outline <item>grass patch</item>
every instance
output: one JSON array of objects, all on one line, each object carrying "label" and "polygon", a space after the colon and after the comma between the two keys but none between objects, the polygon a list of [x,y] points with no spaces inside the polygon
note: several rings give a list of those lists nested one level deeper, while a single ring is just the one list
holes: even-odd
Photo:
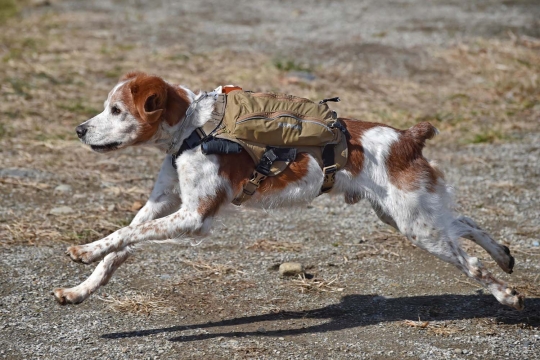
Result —
[{"label": "grass patch", "polygon": [[277,59],[275,60],[274,60],[273,64],[278,70],[283,71],[311,71],[310,67],[300,63],[293,61],[295,60],[285,59]]},{"label": "grass patch", "polygon": [[470,143],[475,144],[488,143],[492,143],[498,140],[502,140],[506,138],[503,134],[497,131],[487,131],[489,132],[476,133],[470,141]]},{"label": "grass patch", "polygon": [[5,23],[8,19],[16,15],[17,14],[19,10],[14,0],[0,0],[0,25]]},{"label": "grass patch", "polygon": [[119,79],[122,74],[124,73],[123,69],[119,66],[114,66],[114,68],[109,70],[105,72],[104,76],[110,79]]},{"label": "grass patch", "polygon": [[29,91],[31,87],[31,85],[27,82],[19,78],[8,78],[7,77],[6,82],[10,84],[14,94],[22,96],[26,99],[31,99],[32,97]]},{"label": "grass patch", "polygon": [[67,103],[59,104],[58,107],[64,110],[66,110],[75,114],[82,115],[91,116],[96,114],[100,112],[100,110],[85,104],[80,100],[76,100],[76,101],[69,103]]}]

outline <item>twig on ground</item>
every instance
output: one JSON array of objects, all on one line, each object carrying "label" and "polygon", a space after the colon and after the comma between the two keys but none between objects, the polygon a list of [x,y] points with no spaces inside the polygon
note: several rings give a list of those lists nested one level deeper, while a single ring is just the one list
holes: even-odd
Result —
[{"label": "twig on ground", "polygon": [[297,279],[293,279],[291,282],[291,286],[300,288],[301,293],[314,291],[319,292],[340,292],[344,290],[344,288],[336,286],[335,282],[339,279],[337,275],[328,280],[321,279],[315,278],[311,279],[307,279],[304,274],[300,274]]}]

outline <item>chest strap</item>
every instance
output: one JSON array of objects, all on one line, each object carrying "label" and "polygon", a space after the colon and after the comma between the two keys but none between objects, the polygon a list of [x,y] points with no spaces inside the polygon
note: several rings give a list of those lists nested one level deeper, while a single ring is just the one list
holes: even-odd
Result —
[{"label": "chest strap", "polygon": [[[182,143],[178,151],[174,154],[172,156],[171,162],[174,169],[176,169],[176,160],[184,151],[192,149],[200,145],[216,131],[221,125],[224,116],[226,105],[227,95],[223,93],[217,96],[210,119],[201,127],[195,129]],[[184,118],[184,121],[188,120],[187,118],[191,113]]]}]

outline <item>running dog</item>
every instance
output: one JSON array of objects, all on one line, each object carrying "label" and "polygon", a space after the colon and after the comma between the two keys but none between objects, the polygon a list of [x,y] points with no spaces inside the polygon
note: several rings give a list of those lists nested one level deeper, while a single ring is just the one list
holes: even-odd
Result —
[{"label": "running dog", "polygon": [[[435,136],[437,131],[430,123],[422,122],[406,130],[400,130],[383,124],[340,118],[339,121],[349,132],[347,165],[336,173],[332,194],[343,194],[345,202],[352,204],[367,198],[380,220],[401,232],[415,245],[456,267],[489,290],[499,302],[519,310],[523,309],[524,297],[491,274],[476,257],[470,257],[460,246],[458,240],[461,236],[481,245],[505,272],[512,273],[514,261],[507,246],[498,243],[471,219],[454,213],[451,187],[447,185],[441,172],[421,154],[426,141]],[[155,240],[177,239],[183,236],[203,236],[209,233],[213,222],[223,208],[231,202],[249,180],[254,168],[253,160],[245,151],[235,154],[206,155],[197,147],[185,151],[178,157],[166,156],[148,201],[129,225],[100,240],[84,245],[70,246],[65,252],[73,261],[88,264],[100,261],[92,275],[78,286],[54,289],[53,295],[60,304],[79,304],[108,282],[114,272],[129,256],[133,246],[139,243]],[[173,142],[183,141],[211,118],[215,97],[195,93],[184,87],[170,84],[158,77],[138,72],[125,74],[108,95],[103,112],[79,125],[76,132],[81,141],[97,152],[107,152],[135,145],[154,146],[166,152]],[[319,195],[323,179],[323,172],[318,162],[307,153],[300,153],[284,172],[262,182],[256,193],[242,206],[275,207],[309,203]]]}]

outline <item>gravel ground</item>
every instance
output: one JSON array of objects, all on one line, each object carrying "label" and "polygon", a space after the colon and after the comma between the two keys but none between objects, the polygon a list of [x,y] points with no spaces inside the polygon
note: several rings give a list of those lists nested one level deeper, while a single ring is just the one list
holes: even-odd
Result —
[{"label": "gravel ground", "polygon": [[[540,228],[540,133],[537,129],[512,135],[511,141],[475,144],[429,142],[425,154],[438,162],[449,182],[455,186],[458,211],[473,218],[500,241],[509,245],[517,261],[513,275],[503,274],[479,247],[465,243],[468,252],[480,258],[499,277],[511,283],[527,296],[524,311],[518,312],[500,305],[492,296],[464,277],[459,271],[412,246],[379,221],[366,201],[350,206],[324,195],[307,207],[266,212],[244,210],[228,212],[217,224],[214,234],[200,243],[187,242],[176,245],[146,245],[118,271],[109,284],[81,305],[61,307],[49,295],[53,287],[76,285],[90,274],[93,267],[72,263],[63,254],[67,231],[59,229],[58,240],[41,241],[49,236],[42,229],[75,227],[75,242],[95,240],[129,221],[134,213],[128,209],[136,201],[144,202],[159,167],[159,153],[136,148],[108,156],[90,154],[70,138],[64,145],[29,146],[23,141],[3,151],[0,172],[2,202],[1,219],[9,230],[0,249],[0,358],[111,358],[290,359],[401,358],[454,359],[540,358],[540,250],[537,233]],[[424,47],[433,44],[444,46],[468,37],[500,37],[510,32],[538,37],[540,7],[533,1],[494,1],[469,4],[456,1],[419,2],[325,1],[282,2],[258,1],[240,2],[159,2],[151,6],[139,1],[97,1],[93,2],[53,1],[51,6],[28,7],[22,15],[64,16],[69,28],[80,32],[84,22],[70,22],[66,19],[92,13],[92,26],[100,25],[114,31],[117,41],[148,43],[153,52],[178,40],[201,55],[217,46],[240,52],[248,50],[276,56],[298,57],[318,66],[342,66],[353,54],[354,72],[411,78],[423,76],[438,65],[424,61]],[[279,277],[277,268],[283,261],[301,261],[313,281]],[[31,213],[36,226],[23,233],[33,241],[18,238],[19,225]],[[55,168],[53,156],[64,162],[79,160],[83,168]],[[110,178],[116,174],[131,179],[124,188]],[[47,214],[64,206],[65,213]],[[44,155],[39,165],[31,157]],[[175,32],[163,25],[175,23]],[[318,280],[319,289],[307,286]],[[99,38],[99,31],[92,29],[91,35]],[[200,83],[214,80],[203,76]]]}]

